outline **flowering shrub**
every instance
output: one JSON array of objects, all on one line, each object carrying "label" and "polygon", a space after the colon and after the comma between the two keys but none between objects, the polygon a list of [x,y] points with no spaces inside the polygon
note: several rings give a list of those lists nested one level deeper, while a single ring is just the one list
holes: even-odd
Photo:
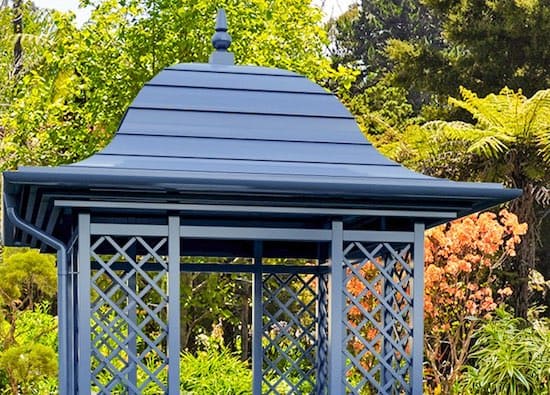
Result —
[{"label": "flowering shrub", "polygon": [[518,223],[517,216],[503,209],[498,215],[490,212],[470,216],[427,231],[425,239],[425,325],[426,356],[429,364],[426,373],[428,384],[435,392],[449,393],[457,379],[468,356],[473,335],[481,319],[488,318],[497,309],[497,304],[512,294],[512,289],[505,285],[493,293],[496,277],[493,272],[501,265],[507,256],[514,256],[516,247],[527,230],[527,225]]}]

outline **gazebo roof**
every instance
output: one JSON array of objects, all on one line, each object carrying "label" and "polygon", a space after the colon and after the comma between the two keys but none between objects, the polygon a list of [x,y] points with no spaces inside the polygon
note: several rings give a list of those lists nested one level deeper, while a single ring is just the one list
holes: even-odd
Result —
[{"label": "gazebo roof", "polygon": [[[430,177],[411,171],[381,155],[362,135],[353,117],[334,95],[301,75],[281,69],[223,64],[179,64],[165,69],[144,86],[128,109],[113,139],[105,149],[78,163],[55,167],[24,167],[4,173],[4,191],[15,198],[20,215],[38,227],[49,227],[52,231],[57,225],[44,219],[54,208],[54,200],[62,198],[119,200],[141,202],[177,202],[181,201],[242,202],[251,205],[319,206],[333,208],[443,210],[459,216],[490,207],[518,196],[520,191],[489,183],[456,182]],[[11,242],[12,226],[5,220],[5,242]]]}]

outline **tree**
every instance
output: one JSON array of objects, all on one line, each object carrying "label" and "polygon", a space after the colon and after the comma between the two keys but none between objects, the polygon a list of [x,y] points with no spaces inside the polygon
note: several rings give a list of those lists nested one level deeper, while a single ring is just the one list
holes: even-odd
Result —
[{"label": "tree", "polygon": [[504,0],[496,1],[474,0],[426,0],[425,4],[443,22],[443,34],[448,46],[438,48],[430,44],[397,39],[391,42],[387,51],[395,65],[394,72],[394,81],[400,86],[441,96],[455,95],[460,85],[466,86],[482,95],[500,91],[505,86],[515,90],[522,89],[526,95],[531,96],[538,90],[547,88],[550,83],[550,54],[547,50],[547,41],[550,36],[550,16],[548,0]]},{"label": "tree", "polygon": [[2,281],[0,285],[0,370],[7,375],[9,386],[13,394],[21,393],[26,394],[30,393],[38,380],[56,375],[57,369],[57,360],[55,351],[56,329],[57,324],[55,318],[47,313],[45,305],[36,305],[36,301],[53,296],[56,291],[56,271],[53,256],[40,254],[35,250],[16,250],[4,249],[0,263],[0,277]]},{"label": "tree", "polygon": [[503,182],[508,186],[523,189],[523,195],[510,204],[510,209],[518,215],[521,221],[528,223],[529,229],[516,257],[508,263],[503,273],[514,286],[516,315],[526,317],[529,300],[529,275],[536,265],[536,249],[540,234],[541,222],[545,217],[550,203],[550,193],[548,186],[550,179],[550,146],[548,138],[548,127],[550,119],[550,90],[543,90],[528,98],[521,93],[505,88],[498,94],[491,94],[482,98],[465,88],[461,88],[462,100],[449,98],[450,104],[467,111],[474,119],[475,123],[434,121],[418,126],[411,126],[401,135],[392,137],[394,141],[383,147],[383,152],[392,153],[394,158],[431,175],[463,179]]},{"label": "tree", "polygon": [[331,55],[335,64],[356,65],[362,70],[362,78],[357,81],[359,84],[369,86],[378,81],[384,74],[392,69],[393,65],[385,50],[388,40],[393,39],[423,43],[439,48],[443,45],[440,23],[433,13],[418,0],[363,0],[360,7],[357,3],[350,6],[349,10],[334,20],[329,21],[327,26],[331,40]]}]

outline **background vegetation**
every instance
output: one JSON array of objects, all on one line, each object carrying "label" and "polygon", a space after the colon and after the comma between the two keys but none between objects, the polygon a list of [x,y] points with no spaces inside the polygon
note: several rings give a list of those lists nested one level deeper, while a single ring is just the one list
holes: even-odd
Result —
[{"label": "background vegetation", "polygon": [[[550,37],[550,0],[366,0],[351,7],[346,13],[325,23],[320,12],[306,0],[82,0],[94,10],[89,20],[78,27],[72,14],[40,9],[27,0],[2,1],[0,8],[0,170],[13,169],[21,165],[54,165],[78,161],[101,149],[111,138],[124,111],[143,84],[164,67],[177,62],[206,62],[216,7],[226,7],[237,63],[286,68],[304,74],[336,93],[355,115],[366,136],[388,156],[422,173],[458,180],[497,181],[525,192],[504,211],[466,218],[457,223],[428,232],[426,240],[426,393],[517,393],[548,394],[550,377],[548,306],[550,282],[550,53],[547,48]],[[53,259],[33,251],[4,249],[0,263],[0,388],[7,393],[55,393],[55,271]],[[235,353],[243,344],[235,340],[243,334],[227,332],[220,345],[201,349],[197,337],[208,334],[220,318],[232,325],[247,298],[231,289],[235,279],[186,278],[190,285],[205,290],[195,306],[187,304],[189,311],[201,311],[208,302],[223,306],[187,324],[186,340],[193,352],[184,356],[193,368],[183,374],[186,391],[207,391],[198,384],[227,385],[228,393],[246,393],[247,368]],[[204,359],[241,372],[230,384],[209,377],[193,383],[194,371],[198,376]],[[223,293],[212,295],[212,285],[221,284]]]}]

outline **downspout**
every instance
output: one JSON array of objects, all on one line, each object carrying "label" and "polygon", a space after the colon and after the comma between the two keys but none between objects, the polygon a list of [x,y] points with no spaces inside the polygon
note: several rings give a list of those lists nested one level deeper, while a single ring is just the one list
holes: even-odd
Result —
[{"label": "downspout", "polygon": [[28,223],[20,218],[15,211],[15,203],[13,197],[4,192],[4,198],[5,212],[10,222],[16,227],[34,237],[57,251],[58,297],[57,295],[58,313],[58,336],[59,370],[58,374],[59,382],[58,390],[61,395],[69,394],[68,389],[67,373],[68,369],[67,352],[68,333],[66,323],[68,308],[65,298],[67,294],[67,280],[66,278],[69,274],[67,270],[67,247],[60,241],[56,238],[46,233],[42,230]]}]

